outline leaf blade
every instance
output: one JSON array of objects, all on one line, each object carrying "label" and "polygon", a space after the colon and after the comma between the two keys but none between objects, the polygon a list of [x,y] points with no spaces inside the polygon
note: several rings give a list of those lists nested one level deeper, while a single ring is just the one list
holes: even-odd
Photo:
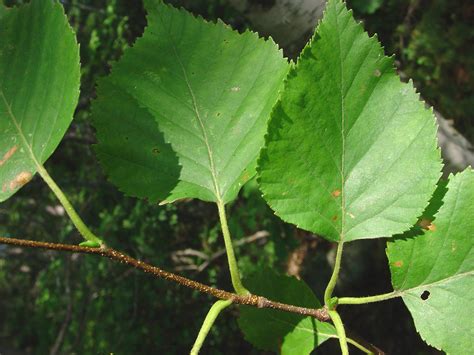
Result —
[{"label": "leaf blade", "polygon": [[426,109],[411,85],[401,83],[394,71],[392,58],[385,57],[381,46],[374,37],[369,38],[340,0],[329,0],[324,17],[311,41],[303,51],[295,67],[288,76],[283,93],[272,114],[265,146],[259,160],[259,181],[264,197],[276,213],[286,221],[335,241],[346,241],[387,236],[405,231],[414,223],[428,202],[440,174],[441,164],[439,151],[436,146],[436,122],[431,112]]},{"label": "leaf blade", "polygon": [[42,0],[16,8],[2,10],[0,25],[0,36],[2,40],[0,48],[0,130],[2,134],[0,145],[1,162],[0,167],[0,201],[6,200],[31,179],[37,168],[45,162],[57,147],[72,119],[79,93],[80,66],[79,61],[79,48],[72,30],[60,4]]},{"label": "leaf blade", "polygon": [[[262,145],[267,120],[271,107],[275,101],[288,65],[273,42],[260,39],[253,33],[238,34],[221,23],[209,23],[157,1],[147,1],[148,26],[143,37],[131,48],[115,66],[109,79],[117,89],[125,91],[137,101],[137,105],[147,109],[163,133],[165,141],[171,145],[179,161],[180,173],[173,189],[159,198],[167,203],[182,198],[198,198],[209,201],[222,200],[226,202],[234,198],[242,185],[254,174],[256,157]],[[104,139],[105,124],[98,124],[99,147]],[[120,184],[134,194],[131,187],[126,185],[125,178],[119,178]],[[95,115],[95,123],[113,119]],[[163,169],[169,169],[168,165],[163,165]],[[109,175],[115,173],[109,169]]]},{"label": "leaf blade", "polygon": [[[247,340],[259,349],[280,352],[284,354],[308,354],[315,348],[328,339],[336,336],[335,328],[330,324],[318,321],[312,318],[270,309],[261,309],[241,305],[238,323]],[[309,287],[302,281],[295,278],[276,274],[273,270],[265,269],[253,275],[245,281],[246,286],[255,294],[259,294],[276,301],[312,308],[319,308],[321,305]]]},{"label": "leaf blade", "polygon": [[474,211],[472,200],[474,196],[474,171],[469,169],[450,178],[443,204],[426,231],[418,231],[420,235],[407,234],[387,244],[387,252],[394,289],[399,291],[414,320],[416,328],[424,340],[429,344],[448,353],[459,354],[468,352],[474,347],[474,322],[471,311],[474,307],[474,298],[471,293],[474,288],[474,250],[473,246],[474,222],[472,218]]}]

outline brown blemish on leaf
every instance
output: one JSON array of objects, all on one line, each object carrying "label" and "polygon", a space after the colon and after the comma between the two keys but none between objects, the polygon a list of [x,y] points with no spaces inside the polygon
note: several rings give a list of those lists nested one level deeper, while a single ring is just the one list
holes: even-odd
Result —
[{"label": "brown blemish on leaf", "polygon": [[2,166],[6,161],[10,159],[13,154],[17,151],[18,147],[15,145],[6,152],[3,157],[0,161],[0,166]]},{"label": "brown blemish on leaf", "polygon": [[393,263],[394,267],[395,267],[399,268],[403,266],[403,261],[399,260],[401,261],[396,261]]},{"label": "brown blemish on leaf", "polygon": [[374,74],[376,77],[380,77],[381,75],[381,71],[378,69],[377,68],[374,72]]},{"label": "brown blemish on leaf", "polygon": [[19,188],[23,186],[31,180],[32,176],[32,174],[31,173],[27,171],[22,171],[24,172],[20,172],[9,184],[9,186],[10,190],[14,190]]},{"label": "brown blemish on leaf", "polygon": [[433,224],[431,220],[423,218],[418,223],[418,224],[421,228],[425,230],[434,231],[436,230],[436,226]]},{"label": "brown blemish on leaf", "polygon": [[245,171],[242,177],[241,181],[245,183],[246,182],[248,181],[250,177],[248,171]]},{"label": "brown blemish on leaf", "polygon": [[332,196],[336,198],[337,197],[341,195],[341,190],[337,189],[335,190],[331,193]]},{"label": "brown blemish on leaf", "polygon": [[338,218],[337,214],[336,216],[335,214],[331,219],[334,221],[336,221]]}]

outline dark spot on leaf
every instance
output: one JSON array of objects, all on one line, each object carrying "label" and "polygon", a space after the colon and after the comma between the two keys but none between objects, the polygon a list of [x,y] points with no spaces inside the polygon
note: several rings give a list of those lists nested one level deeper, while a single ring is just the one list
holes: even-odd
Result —
[{"label": "dark spot on leaf", "polygon": [[337,189],[335,190],[330,194],[334,197],[337,197],[341,195],[341,190]]},{"label": "dark spot on leaf", "polygon": [[160,153],[159,149],[155,147],[155,148],[152,149],[152,153],[155,155],[159,154]]},{"label": "dark spot on leaf", "polygon": [[125,136],[125,140],[128,141],[129,139],[129,137],[127,136]]},{"label": "dark spot on leaf", "polygon": [[216,115],[218,117],[222,114],[219,112],[217,112]]},{"label": "dark spot on leaf", "polygon": [[429,298],[430,294],[430,292],[426,290],[421,294],[420,298],[423,300],[427,300]]},{"label": "dark spot on leaf", "polygon": [[336,221],[338,218],[337,214],[336,216],[335,214],[331,219],[334,221]]}]

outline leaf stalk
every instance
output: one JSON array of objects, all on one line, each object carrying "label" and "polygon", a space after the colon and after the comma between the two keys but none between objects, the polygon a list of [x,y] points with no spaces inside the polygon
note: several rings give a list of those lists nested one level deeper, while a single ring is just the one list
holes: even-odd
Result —
[{"label": "leaf stalk", "polygon": [[347,339],[344,326],[340,317],[337,311],[335,310],[329,310],[328,312],[334,325],[336,329],[342,354],[343,355],[349,355],[347,340]]},{"label": "leaf stalk", "polygon": [[231,278],[232,283],[233,287],[237,294],[242,295],[251,294],[243,285],[241,280],[239,271],[232,243],[230,232],[228,226],[227,218],[225,210],[225,205],[220,199],[217,203],[220,222],[224,239],[225,246],[228,262]]},{"label": "leaf stalk", "polygon": [[361,344],[354,340],[350,338],[347,338],[347,342],[351,344],[363,352],[368,355],[372,355],[375,353],[369,349],[368,349]]},{"label": "leaf stalk", "polygon": [[389,300],[401,296],[401,293],[398,291],[394,291],[387,293],[378,295],[363,297],[342,297],[338,299],[338,304],[350,304],[354,305],[371,303]]},{"label": "leaf stalk", "polygon": [[84,239],[89,242],[93,243],[99,246],[103,244],[102,240],[95,235],[86,225],[80,217],[66,196],[47,171],[42,164],[36,164],[37,171],[58,199],[64,208],[67,214],[76,228]]},{"label": "leaf stalk", "polygon": [[203,323],[199,331],[198,335],[194,344],[191,350],[190,355],[197,355],[199,352],[209,332],[220,312],[232,304],[232,300],[218,300],[213,304],[205,318]]},{"label": "leaf stalk", "polygon": [[343,243],[342,241],[338,243],[338,245],[336,253],[334,269],[325,291],[324,296],[324,300],[325,304],[329,309],[333,309],[335,308],[331,301],[332,295],[337,282],[340,270],[343,250]]}]

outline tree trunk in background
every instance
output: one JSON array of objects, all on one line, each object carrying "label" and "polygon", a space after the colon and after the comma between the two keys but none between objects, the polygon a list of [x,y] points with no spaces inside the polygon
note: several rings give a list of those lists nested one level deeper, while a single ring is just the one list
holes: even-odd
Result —
[{"label": "tree trunk in background", "polygon": [[454,128],[451,121],[444,118],[439,113],[435,111],[439,126],[438,135],[439,143],[445,164],[443,171],[445,177],[451,173],[464,170],[468,166],[474,167],[474,148],[472,144]]},{"label": "tree trunk in background", "polygon": [[[251,22],[254,29],[264,36],[271,36],[284,50],[286,56],[295,59],[313,33],[315,25],[322,17],[326,0],[230,0],[231,4]],[[450,173],[460,171],[470,165],[474,168],[474,149],[471,143],[454,128],[451,122],[435,111],[439,126],[438,137],[445,165],[443,172],[445,177]]]},{"label": "tree trunk in background", "polygon": [[324,0],[230,0],[230,3],[252,23],[254,29],[258,31],[261,35],[270,36],[284,49],[286,56],[293,59],[297,56],[307,41],[311,36],[318,19],[322,18],[322,16],[326,1]]}]

